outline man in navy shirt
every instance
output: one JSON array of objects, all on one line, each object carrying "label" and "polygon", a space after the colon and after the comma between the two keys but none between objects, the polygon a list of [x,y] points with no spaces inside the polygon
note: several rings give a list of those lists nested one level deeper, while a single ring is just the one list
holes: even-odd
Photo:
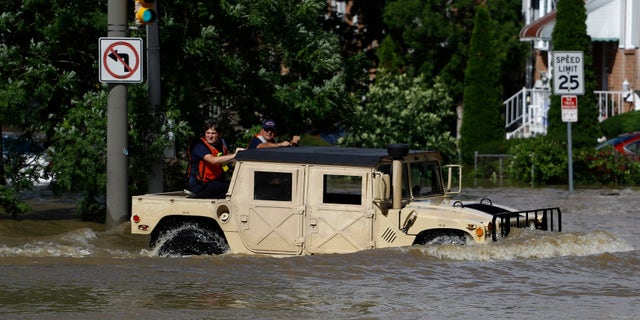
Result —
[{"label": "man in navy shirt", "polygon": [[249,144],[248,149],[256,149],[267,148],[282,147],[297,146],[299,142],[300,137],[296,135],[289,141],[285,141],[279,142],[276,138],[276,125],[274,120],[268,119],[262,122],[262,128],[260,133],[253,137]]}]

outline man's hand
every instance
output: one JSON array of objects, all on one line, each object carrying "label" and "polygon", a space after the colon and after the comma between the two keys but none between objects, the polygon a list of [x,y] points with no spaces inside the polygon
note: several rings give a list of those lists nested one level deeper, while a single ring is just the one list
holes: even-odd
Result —
[{"label": "man's hand", "polygon": [[300,140],[300,136],[296,135],[291,139],[291,144],[294,145],[298,145],[298,144]]}]

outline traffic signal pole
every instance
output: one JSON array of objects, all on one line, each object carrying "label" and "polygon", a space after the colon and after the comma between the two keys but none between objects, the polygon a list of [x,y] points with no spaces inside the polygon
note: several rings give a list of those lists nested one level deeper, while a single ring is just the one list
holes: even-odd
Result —
[{"label": "traffic signal pole", "polygon": [[[128,89],[127,84],[121,83],[110,83],[107,105],[107,175],[106,198],[106,224],[108,229],[114,228],[127,220],[129,208],[128,185],[128,141],[127,137],[128,127],[127,101]],[[127,0],[108,0],[108,37],[126,37],[128,28],[127,13]]]}]

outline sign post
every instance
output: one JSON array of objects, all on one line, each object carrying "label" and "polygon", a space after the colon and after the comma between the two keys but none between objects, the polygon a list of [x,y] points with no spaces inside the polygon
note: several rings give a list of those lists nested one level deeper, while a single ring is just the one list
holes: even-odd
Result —
[{"label": "sign post", "polygon": [[583,51],[557,51],[553,53],[553,69],[554,95],[562,95],[561,99],[562,103],[562,121],[567,123],[568,174],[569,192],[573,192],[572,138],[571,123],[578,121],[578,100],[576,95],[584,95]]}]

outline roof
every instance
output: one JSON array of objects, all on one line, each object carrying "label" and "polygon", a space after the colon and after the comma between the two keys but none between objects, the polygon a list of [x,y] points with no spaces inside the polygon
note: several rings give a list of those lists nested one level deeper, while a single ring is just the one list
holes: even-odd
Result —
[{"label": "roof", "polygon": [[[629,17],[624,17],[625,13],[622,9],[620,1],[616,0],[592,0],[586,2],[587,22],[586,20],[587,33],[593,41],[617,41],[620,39],[623,26],[619,21]],[[521,41],[550,41],[556,21],[556,11],[554,10],[534,21],[530,24],[521,29],[519,36]]]},{"label": "roof", "polygon": [[[314,164],[357,166],[375,167],[380,161],[384,160],[391,161],[392,159],[388,154],[386,149],[355,148],[350,147],[299,146],[301,147],[275,148],[252,149],[238,152],[235,158],[238,161],[253,161],[268,162],[291,163]],[[408,154],[419,154],[428,155],[429,159],[442,160],[439,152],[410,150]]]},{"label": "roof", "polygon": [[555,25],[556,11],[553,11],[521,29],[520,36],[520,41],[545,40],[551,40],[551,36],[553,29]]}]

